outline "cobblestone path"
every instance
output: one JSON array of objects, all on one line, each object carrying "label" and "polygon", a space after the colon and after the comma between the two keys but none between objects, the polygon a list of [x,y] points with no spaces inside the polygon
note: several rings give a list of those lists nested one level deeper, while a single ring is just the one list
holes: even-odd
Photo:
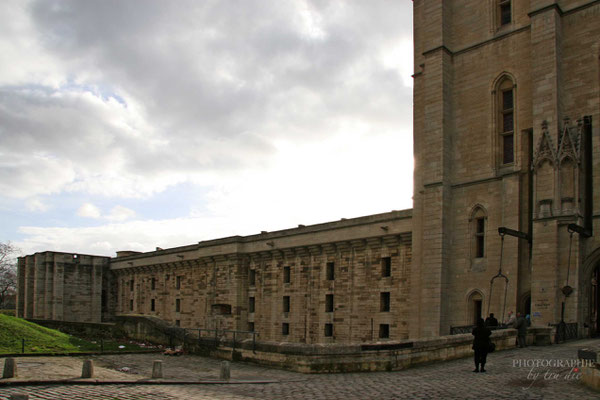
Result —
[{"label": "cobblestone path", "polygon": [[[600,398],[600,394],[585,387],[577,381],[577,372],[568,367],[552,366],[527,367],[528,360],[558,360],[571,361],[576,359],[577,349],[593,343],[598,344],[599,340],[587,340],[552,346],[510,350],[492,354],[488,358],[487,373],[473,373],[472,359],[464,359],[440,363],[393,372],[308,375],[264,368],[244,363],[232,363],[232,379],[273,380],[278,382],[263,384],[154,385],[63,385],[0,387],[0,400],[9,399],[11,392],[29,393],[31,399],[248,399],[405,399],[429,399],[433,398],[456,399],[589,399]],[[188,356],[164,360],[165,378],[205,379],[216,378],[219,361],[199,357]],[[146,376],[151,367],[151,361],[158,357],[150,355],[129,356],[123,357],[104,356],[96,358],[96,363],[111,367],[128,365],[133,375]]]}]

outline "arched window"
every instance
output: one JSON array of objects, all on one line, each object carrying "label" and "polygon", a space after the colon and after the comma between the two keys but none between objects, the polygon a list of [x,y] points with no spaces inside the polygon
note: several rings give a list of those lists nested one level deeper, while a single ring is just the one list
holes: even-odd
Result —
[{"label": "arched window", "polygon": [[513,80],[509,74],[503,73],[495,82],[493,91],[494,115],[494,129],[496,148],[495,152],[498,166],[510,165],[514,163],[515,159],[515,145],[516,117],[515,111],[516,97],[516,86]]},{"label": "arched window", "polygon": [[470,220],[471,246],[471,250],[472,258],[477,259],[485,258],[486,254],[485,248],[486,236],[487,216],[485,210],[480,206],[476,206],[472,211]]},{"label": "arched window", "polygon": [[499,100],[499,111],[498,115],[499,119],[499,124],[500,141],[502,157],[502,164],[509,164],[514,162],[514,93],[512,80],[504,79],[499,88],[498,92],[500,97]]}]

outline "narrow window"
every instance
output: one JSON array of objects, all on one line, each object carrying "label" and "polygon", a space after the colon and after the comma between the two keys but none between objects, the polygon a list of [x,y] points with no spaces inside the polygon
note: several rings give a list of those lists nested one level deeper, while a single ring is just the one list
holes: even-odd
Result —
[{"label": "narrow window", "polygon": [[509,0],[500,0],[499,5],[499,9],[500,25],[502,26],[508,24],[510,24],[512,19],[511,6],[511,1]]},{"label": "narrow window", "polygon": [[253,332],[254,332],[255,328],[254,326],[254,322],[248,322],[248,331]]},{"label": "narrow window", "polygon": [[249,297],[249,313],[254,313],[255,311],[255,297]]},{"label": "narrow window", "polygon": [[286,312],[290,312],[290,296],[283,296],[283,312],[288,313]]},{"label": "narrow window", "polygon": [[151,280],[151,290],[155,290],[156,288],[156,278],[152,277]]},{"label": "narrow window", "polygon": [[155,299],[151,299],[151,311],[155,311]]},{"label": "narrow window", "polygon": [[380,324],[379,327],[379,338],[389,338],[389,324]]},{"label": "narrow window", "polygon": [[391,257],[384,257],[381,259],[382,277],[390,277],[391,275]]},{"label": "narrow window", "polygon": [[485,217],[480,217],[475,219],[476,223],[475,239],[476,255],[477,258],[481,258],[484,257],[484,250],[485,228]]},{"label": "narrow window", "polygon": [[250,269],[249,272],[249,285],[251,286],[255,286],[256,276],[256,272],[254,269]]},{"label": "narrow window", "polygon": [[383,312],[389,312],[390,310],[390,292],[381,292],[380,295],[380,311]]},{"label": "narrow window", "polygon": [[282,323],[282,335],[289,335],[289,323]]},{"label": "narrow window", "polygon": [[291,270],[290,266],[285,266],[283,272],[283,283],[290,283],[291,279]]},{"label": "narrow window", "polygon": [[134,304],[133,300],[130,300],[130,311],[133,311],[134,305]]},{"label": "narrow window", "polygon": [[133,291],[134,289],[134,281],[132,278],[130,281],[130,291]]},{"label": "narrow window", "polygon": [[335,266],[334,262],[327,262],[326,267],[326,276],[327,280],[334,280],[335,278]]},{"label": "narrow window", "polygon": [[332,337],[333,335],[333,324],[329,323],[326,323],[324,329],[324,336],[327,337]]},{"label": "narrow window", "polygon": [[499,102],[500,106],[499,119],[499,127],[502,164],[510,164],[514,162],[514,95],[513,84],[511,80],[505,79],[500,86],[500,97]]},{"label": "narrow window", "polygon": [[181,289],[181,284],[182,278],[181,276],[177,276],[176,279],[176,289]]},{"label": "narrow window", "polygon": [[174,311],[178,312],[181,312],[181,301],[180,299],[176,299],[176,308],[175,306],[176,310]]},{"label": "narrow window", "polygon": [[325,311],[328,312],[333,312],[334,310],[334,295],[332,294],[327,294],[326,297]]},{"label": "narrow window", "polygon": [[180,320],[176,320],[175,323],[176,326],[179,327],[181,325]]}]

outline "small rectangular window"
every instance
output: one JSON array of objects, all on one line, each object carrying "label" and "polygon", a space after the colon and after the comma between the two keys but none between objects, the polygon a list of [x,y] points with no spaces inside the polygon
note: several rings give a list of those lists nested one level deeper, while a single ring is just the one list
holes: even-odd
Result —
[{"label": "small rectangular window", "polygon": [[282,323],[282,335],[289,335],[289,323]]},{"label": "small rectangular window", "polygon": [[248,331],[253,332],[254,332],[255,329],[254,322],[248,322]]},{"label": "small rectangular window", "polygon": [[380,324],[379,327],[379,338],[389,338],[389,324]]},{"label": "small rectangular window", "polygon": [[391,257],[382,257],[381,262],[381,273],[382,277],[387,277],[391,276]]},{"label": "small rectangular window", "polygon": [[156,278],[152,277],[151,280],[151,290],[155,290],[156,288]]},{"label": "small rectangular window", "polygon": [[176,310],[174,311],[178,312],[181,312],[181,301],[180,299],[176,299],[176,308],[175,306]]},{"label": "small rectangular window", "polygon": [[333,262],[327,262],[326,265],[326,279],[329,280],[334,280],[335,278],[335,263]]},{"label": "small rectangular window", "polygon": [[182,276],[177,276],[176,279],[176,289],[181,289],[181,286]]},{"label": "small rectangular window", "polygon": [[329,323],[326,323],[324,329],[324,336],[327,337],[332,337],[333,335],[333,324]]},{"label": "small rectangular window", "polygon": [[151,299],[151,311],[155,311],[155,299]]},{"label": "small rectangular window", "polygon": [[250,269],[249,272],[249,285],[251,286],[255,286],[256,278],[256,272],[254,269]]},{"label": "small rectangular window", "polygon": [[380,295],[380,311],[383,312],[389,312],[390,310],[390,292],[381,292]]},{"label": "small rectangular window", "polygon": [[332,294],[327,294],[326,297],[325,311],[328,312],[333,312],[334,310],[334,295]]},{"label": "small rectangular window", "polygon": [[290,296],[283,296],[283,312],[290,312]]},{"label": "small rectangular window", "polygon": [[132,300],[130,300],[130,311],[133,311],[134,307],[134,301]]},{"label": "small rectangular window", "polygon": [[134,281],[132,278],[130,281],[130,291],[134,291]]},{"label": "small rectangular window", "polygon": [[249,297],[249,303],[248,312],[250,313],[254,313],[255,311],[255,297]]},{"label": "small rectangular window", "polygon": [[291,270],[290,266],[285,266],[283,270],[283,283],[290,283],[291,281]]},{"label": "small rectangular window", "polygon": [[501,0],[500,3],[500,25],[505,25],[511,23],[512,18],[511,11],[511,1],[509,0]]},{"label": "small rectangular window", "polygon": [[180,320],[176,320],[175,323],[175,324],[178,328],[181,324]]}]

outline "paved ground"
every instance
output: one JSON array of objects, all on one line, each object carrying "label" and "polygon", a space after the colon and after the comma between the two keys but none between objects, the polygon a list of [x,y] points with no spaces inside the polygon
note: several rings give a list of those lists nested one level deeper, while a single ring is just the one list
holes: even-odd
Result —
[{"label": "paved ground", "polygon": [[[472,373],[473,365],[469,358],[393,372],[316,375],[307,375],[265,368],[243,363],[232,363],[232,380],[268,380],[274,383],[181,385],[115,384],[107,385],[52,385],[5,387],[0,386],[0,399],[9,399],[12,392],[29,393],[31,399],[292,399],[391,399],[406,398],[425,399],[434,398],[457,399],[555,399],[575,398],[582,399],[600,398],[600,394],[585,387],[576,380],[578,373],[567,367],[525,367],[523,360],[576,360],[577,348],[600,344],[600,340],[588,340],[546,347],[530,347],[491,354],[488,360],[487,373]],[[191,356],[171,358],[153,355],[124,355],[95,357],[96,372],[102,379],[121,380],[145,380],[151,373],[152,360],[163,358],[166,379],[204,380],[217,379],[220,361]],[[79,374],[82,359],[57,357],[38,359],[34,358],[18,359],[20,378],[51,378],[54,374],[63,379],[67,374],[71,379]],[[116,368],[129,367],[129,373],[115,372]]]}]

